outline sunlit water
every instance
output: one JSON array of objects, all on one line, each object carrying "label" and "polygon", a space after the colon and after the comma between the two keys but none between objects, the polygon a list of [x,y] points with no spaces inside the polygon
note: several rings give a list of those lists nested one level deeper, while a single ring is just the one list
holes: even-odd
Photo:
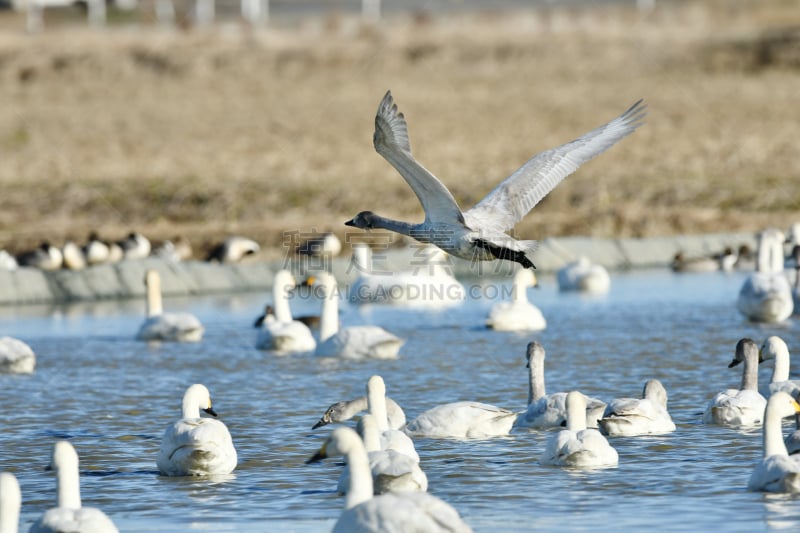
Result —
[{"label": "sunlit water", "polygon": [[[597,299],[558,293],[553,278],[543,278],[541,288],[528,293],[548,319],[548,329],[538,334],[502,334],[481,327],[492,301],[483,297],[442,313],[378,308],[366,311],[343,306],[342,322],[380,324],[408,340],[396,361],[329,361],[307,356],[278,357],[254,349],[256,332],[250,325],[270,296],[265,294],[166,300],[168,310],[193,310],[208,328],[203,343],[150,345],[132,339],[142,319],[142,301],[71,306],[0,308],[0,332],[28,341],[39,357],[33,376],[0,376],[0,469],[15,472],[23,490],[22,531],[54,502],[54,476],[44,471],[54,439],[70,438],[80,455],[83,504],[102,508],[125,531],[328,531],[344,505],[334,492],[341,465],[336,461],[305,465],[331,428],[310,429],[331,402],[362,395],[369,375],[382,374],[390,394],[411,417],[439,403],[472,399],[522,411],[527,399],[526,343],[537,338],[546,348],[545,374],[548,392],[576,389],[603,399],[639,395],[644,381],[657,376],[667,387],[677,431],[669,436],[610,439],[620,456],[619,468],[584,472],[541,466],[537,460],[550,433],[534,431],[483,441],[415,440],[432,492],[453,505],[477,531],[756,531],[800,528],[800,499],[746,492],[746,483],[761,449],[760,431],[743,432],[700,424],[700,413],[715,391],[739,384],[741,369],[727,369],[738,338],[751,335],[759,344],[769,334],[780,334],[791,348],[800,346],[796,321],[780,326],[760,326],[744,322],[734,305],[743,274],[676,274],[658,271],[614,275],[611,294]],[[161,434],[168,423],[179,417],[182,392],[195,381],[210,388],[216,409],[232,433],[241,461],[230,479],[219,482],[157,476],[155,462]],[[314,311],[314,301],[295,301],[299,312]],[[761,369],[764,384],[770,370]]]}]

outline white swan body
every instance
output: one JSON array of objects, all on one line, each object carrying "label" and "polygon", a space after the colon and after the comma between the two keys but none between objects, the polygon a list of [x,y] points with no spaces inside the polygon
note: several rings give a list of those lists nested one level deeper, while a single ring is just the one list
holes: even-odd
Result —
[{"label": "white swan body", "polygon": [[774,229],[768,229],[760,233],[756,271],[746,279],[740,290],[737,301],[737,307],[742,314],[751,321],[773,323],[785,321],[792,314],[794,306],[791,286],[783,271],[783,243],[785,239],[781,231]]},{"label": "white swan body", "polygon": [[440,250],[433,247],[420,248],[413,258],[417,266],[412,270],[397,272],[374,273],[372,267],[372,252],[368,245],[361,243],[353,244],[353,265],[361,273],[349,289],[348,300],[355,304],[383,304],[415,308],[440,309],[462,304],[466,297],[466,289],[451,273],[450,259]]},{"label": "white swan body", "polygon": [[14,338],[5,336],[0,338],[0,373],[31,373],[34,371],[36,360],[35,354],[28,344],[22,341]]},{"label": "white swan body", "polygon": [[567,408],[567,428],[558,432],[548,440],[545,450],[540,458],[540,462],[545,465],[566,466],[581,468],[588,468],[614,466],[618,464],[618,453],[598,430],[586,427],[586,419],[585,414],[586,408],[584,395],[578,391],[572,391],[567,394],[566,402]]},{"label": "white swan body", "polygon": [[[420,467],[418,460],[392,449],[382,450],[380,446],[380,436],[376,420],[371,414],[365,414],[358,422],[358,431],[362,438],[367,452],[372,475],[374,494],[382,494],[388,492],[427,491],[428,483],[427,477]],[[349,470],[346,466],[339,479],[337,490],[340,494],[346,494],[350,479]]]},{"label": "white swan body", "polygon": [[57,507],[49,509],[31,526],[29,533],[61,533],[65,532],[88,533],[115,533],[119,531],[109,517],[99,509],[88,507],[83,507],[81,503],[79,475],[79,460],[76,451],[68,441],[59,441],[54,444],[51,467],[56,472],[57,482]]},{"label": "white swan body", "polygon": [[67,240],[62,247],[63,267],[72,270],[81,270],[87,267],[87,262],[82,250],[73,240]]},{"label": "white swan body", "polygon": [[424,412],[408,423],[404,431],[409,435],[422,437],[437,438],[477,439],[508,435],[513,426],[518,414],[492,405],[470,401],[462,401],[437,406]]},{"label": "white swan body", "polygon": [[0,533],[17,533],[19,524],[19,518],[22,500],[20,486],[15,476],[7,471],[0,473]]},{"label": "white swan body", "polygon": [[201,322],[193,314],[185,312],[163,312],[160,275],[156,269],[148,269],[145,278],[147,315],[137,334],[137,339],[147,341],[198,342],[202,340],[204,328]]},{"label": "white swan body", "polygon": [[297,320],[293,320],[289,304],[289,294],[296,286],[296,281],[290,272],[286,270],[281,270],[276,273],[273,282],[273,302],[275,315],[266,317],[258,334],[256,345],[258,349],[274,351],[279,354],[298,352],[311,352],[316,348],[317,344],[308,326]]},{"label": "white swan body", "polygon": [[563,292],[572,291],[576,291],[591,294],[603,294],[608,292],[610,288],[610,277],[607,270],[604,266],[597,264],[593,264],[586,256],[581,256],[577,259],[569,263],[557,271],[557,279],[559,290]]},{"label": "white swan body", "polygon": [[535,306],[528,301],[526,291],[527,287],[536,287],[537,283],[534,273],[528,269],[520,269],[515,274],[512,286],[512,297],[510,301],[497,302],[492,307],[486,322],[487,327],[500,331],[539,331],[545,329],[547,324],[542,312]]},{"label": "white swan body", "polygon": [[[351,419],[359,413],[368,409],[368,400],[366,396],[362,396],[353,400],[336,402],[329,407],[320,419],[311,429],[316,429],[325,425],[335,423],[341,423]],[[389,428],[399,430],[406,424],[406,417],[402,408],[393,400],[387,396],[385,399],[387,414]]]},{"label": "white swan body", "polygon": [[182,405],[182,418],[168,426],[163,435],[157,462],[160,473],[167,476],[199,476],[228,474],[234,470],[237,464],[237,454],[230,434],[224,423],[213,418],[200,418],[200,409],[216,417],[211,405],[211,399],[208,389],[199,383],[189,387],[184,394]]},{"label": "white swan body", "polygon": [[[515,423],[515,427],[526,428],[539,428],[560,427],[565,423],[567,415],[566,402],[567,393],[562,392],[547,394],[545,386],[544,371],[545,349],[538,341],[533,341],[527,345],[526,355],[529,381],[528,407],[525,412],[521,413]],[[597,427],[598,421],[602,416],[606,407],[606,403],[598,399],[586,396],[584,400],[586,404],[586,427]]]},{"label": "white swan body", "polygon": [[354,359],[396,359],[400,349],[404,343],[402,339],[378,326],[350,326],[339,330],[338,321],[338,304],[339,294],[335,278],[327,272],[321,272],[307,280],[308,284],[318,284],[322,287],[323,297],[320,325],[320,342],[316,348],[315,355],[323,357],[338,357]]},{"label": "white swan body", "polygon": [[499,185],[470,210],[462,212],[453,196],[444,185],[412,156],[405,117],[398,110],[389,91],[380,102],[376,117],[373,141],[376,151],[399,172],[417,196],[425,212],[425,220],[418,224],[388,219],[365,210],[344,224],[362,229],[380,228],[403,234],[421,242],[433,244],[450,254],[472,261],[503,259],[519,262],[524,268],[533,268],[534,264],[525,255],[535,249],[536,241],[519,241],[507,234],[534,206],[567,176],[575,171],[584,163],[603,152],[634,131],[642,122],[644,108],[639,101],[617,118],[571,142],[536,155]]},{"label": "white swan body", "polygon": [[773,370],[768,388],[769,395],[781,390],[795,396],[800,391],[800,384],[796,381],[789,380],[790,364],[790,356],[788,348],[784,340],[777,336],[770,336],[763,342],[760,352],[760,363],[773,360]]},{"label": "white swan body", "polygon": [[472,532],[471,528],[463,521],[456,510],[440,499],[426,492],[391,492],[377,496],[373,496],[372,478],[367,454],[363,442],[356,432],[349,428],[341,427],[334,430],[322,447],[307,463],[319,461],[327,457],[345,456],[350,472],[350,479],[345,498],[345,509],[341,514],[333,529],[334,533],[381,533],[392,532],[463,533]]},{"label": "white swan body", "polygon": [[759,426],[762,421],[767,400],[758,391],[758,361],[759,357],[757,344],[748,338],[744,338],[737,343],[735,356],[729,365],[729,368],[743,362],[743,373],[740,389],[730,389],[717,393],[708,404],[704,412],[703,419],[704,423],[715,424],[736,427]]},{"label": "white swan body", "polygon": [[401,431],[389,428],[386,404],[386,391],[385,384],[382,378],[376,375],[369,378],[367,385],[367,396],[369,409],[369,413],[374,417],[379,433],[380,449],[385,450],[394,450],[407,456],[419,462],[419,457],[412,440],[409,436]]},{"label": "white swan body", "polygon": [[789,456],[781,432],[782,418],[800,413],[800,404],[788,393],[778,391],[769,398],[765,409],[763,429],[763,457],[752,473],[747,488],[752,491],[785,492],[800,493],[800,463]]},{"label": "white swan body", "polygon": [[598,423],[600,431],[605,435],[616,436],[658,435],[675,431],[676,427],[667,410],[668,394],[662,383],[656,379],[651,379],[645,383],[641,399],[627,398],[614,399],[608,404],[603,417]]}]

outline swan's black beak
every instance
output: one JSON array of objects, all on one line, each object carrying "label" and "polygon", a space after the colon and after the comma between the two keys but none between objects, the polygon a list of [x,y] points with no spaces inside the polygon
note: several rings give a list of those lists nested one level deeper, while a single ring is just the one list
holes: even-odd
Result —
[{"label": "swan's black beak", "polygon": [[345,222],[344,225],[352,227],[356,227],[355,223],[354,223],[353,219],[352,219]]},{"label": "swan's black beak", "polygon": [[313,430],[326,425],[330,423],[329,421],[324,418],[326,417],[322,417],[319,421],[314,424],[311,429]]},{"label": "swan's black beak", "polygon": [[739,364],[741,361],[737,359],[734,359],[729,363],[728,368],[731,368]]},{"label": "swan's black beak", "polygon": [[214,417],[216,417],[218,416],[216,412],[214,411],[212,407],[208,407],[207,409],[203,409],[203,411],[210,415]]},{"label": "swan's black beak", "polygon": [[319,462],[328,457],[326,453],[326,449],[327,441],[320,449],[320,450],[316,452],[314,456],[305,461],[305,464],[310,464],[314,463]]}]

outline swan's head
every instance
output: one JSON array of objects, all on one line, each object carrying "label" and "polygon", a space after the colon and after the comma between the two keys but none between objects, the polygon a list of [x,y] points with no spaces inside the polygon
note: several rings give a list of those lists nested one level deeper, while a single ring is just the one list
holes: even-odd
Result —
[{"label": "swan's head", "polygon": [[77,453],[71,443],[65,440],[60,440],[54,444],[51,457],[51,464],[47,467],[57,473],[61,470],[68,471],[77,471],[79,460]]},{"label": "swan's head", "polygon": [[386,393],[385,383],[382,377],[377,375],[373,375],[368,381],[367,386],[367,392],[369,396],[373,394],[380,397],[384,397]]},{"label": "swan's head", "polygon": [[314,463],[330,457],[337,457],[346,455],[351,451],[358,447],[364,448],[363,442],[357,433],[352,429],[345,427],[339,427],[333,431],[323,444],[321,448],[310,458],[306,462],[306,464]]},{"label": "swan's head", "polygon": [[524,287],[531,287],[538,288],[538,281],[533,271],[524,267],[523,269],[518,270],[514,277],[515,283]]},{"label": "swan's head", "polygon": [[772,359],[773,360],[779,357],[785,357],[789,355],[788,347],[783,339],[777,336],[770,336],[765,340],[760,349],[759,354],[759,363]]},{"label": "swan's head", "polygon": [[356,227],[357,228],[367,230],[371,229],[375,227],[375,222],[377,215],[370,211],[364,211],[359,213],[354,217],[350,220],[345,222],[346,226]]},{"label": "swan's head", "polygon": [[800,404],[793,396],[786,392],[783,391],[779,391],[772,394],[768,399],[767,408],[770,412],[778,412],[780,417],[784,418],[800,414]]},{"label": "swan's head", "polygon": [[760,358],[759,349],[756,343],[751,338],[743,338],[738,341],[736,348],[734,359],[729,363],[728,368],[731,368],[743,362],[749,358],[751,358],[755,361],[760,362]]},{"label": "swan's head", "polygon": [[312,430],[333,423],[338,423],[347,420],[348,418],[345,413],[348,406],[348,402],[341,401],[335,403],[329,407],[317,423],[312,426]]},{"label": "swan's head", "polygon": [[526,361],[527,359],[526,367],[530,368],[531,364],[531,359],[535,361],[539,360],[543,361],[545,358],[545,351],[543,345],[537,341],[533,341],[528,344],[526,354]]},{"label": "swan's head", "polygon": [[213,409],[209,390],[203,384],[194,384],[187,389],[183,398],[183,409],[184,413],[191,412],[197,412],[197,410],[201,410],[210,415],[216,417],[217,413]]},{"label": "swan's head", "polygon": [[291,272],[287,270],[281,270],[276,273],[274,278],[273,283],[276,287],[281,287],[288,291],[293,289],[297,286],[297,282]]},{"label": "swan's head", "polygon": [[642,396],[644,399],[648,399],[662,406],[666,407],[668,400],[667,391],[661,382],[657,379],[649,379],[644,386]]}]

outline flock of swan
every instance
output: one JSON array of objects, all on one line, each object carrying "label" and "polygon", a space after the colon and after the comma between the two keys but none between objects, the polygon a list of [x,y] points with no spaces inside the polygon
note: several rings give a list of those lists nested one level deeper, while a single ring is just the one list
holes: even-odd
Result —
[{"label": "flock of swan", "polygon": [[[433,406],[408,421],[402,407],[388,397],[384,378],[374,374],[366,383],[364,396],[331,404],[312,429],[338,423],[309,464],[330,457],[346,458],[337,486],[345,505],[333,531],[472,531],[455,508],[428,492],[428,482],[414,439],[490,439],[517,431],[550,430],[539,464],[578,468],[608,468],[624,460],[613,446],[613,438],[668,434],[678,430],[669,413],[667,390],[657,378],[647,379],[640,398],[620,397],[606,402],[574,389],[549,393],[545,386],[545,348],[538,340],[527,345],[528,405],[521,412],[471,400]],[[535,241],[516,240],[506,233],[566,176],[634,131],[642,124],[644,106],[639,102],[613,120],[567,144],[534,156],[469,211],[462,211],[446,187],[411,155],[406,121],[388,92],[377,110],[374,147],[405,179],[424,207],[425,219],[420,225],[392,220],[365,210],[346,223],[365,230],[377,228],[398,232],[433,246],[425,268],[388,277],[373,275],[369,247],[353,246],[353,254],[360,273],[347,295],[355,304],[413,304],[409,294],[435,285],[448,287],[438,298],[421,299],[441,309],[464,302],[464,288],[443,265],[441,251],[470,260],[507,260],[521,264],[513,279],[511,298],[493,305],[483,325],[494,330],[536,332],[548,327],[543,313],[528,300],[528,289],[538,284],[530,254],[536,247]],[[763,426],[763,458],[755,467],[747,485],[753,491],[800,492],[800,429],[783,438],[782,419],[800,414],[799,383],[789,380],[789,349],[782,339],[772,335],[759,347],[751,338],[740,339],[729,367],[742,366],[740,388],[719,391],[705,407],[702,422],[739,428]],[[300,284],[290,271],[276,272],[271,303],[258,321],[255,347],[278,356],[307,352],[324,358],[391,359],[399,357],[405,340],[380,327],[339,323],[339,284],[331,272],[312,272]],[[181,417],[165,429],[155,463],[161,475],[210,477],[231,474],[238,465],[235,437],[216,416],[207,386],[193,383],[183,394]],[[751,321],[780,322],[795,312],[793,288],[786,274],[785,234],[773,228],[760,233],[755,271],[746,280],[739,293],[738,308]],[[117,531],[112,521],[99,510],[81,505],[77,454],[70,442],[61,440],[53,445],[52,466],[56,473],[56,507],[45,512],[30,531]],[[203,342],[204,326],[193,314],[164,311],[158,270],[146,271],[146,316],[135,338],[148,342]],[[603,294],[610,289],[610,277],[605,269],[580,256],[556,275],[560,290]],[[20,488],[13,474],[0,473],[0,533],[17,532],[21,502]],[[35,356],[30,347],[15,338],[0,337],[0,371],[30,374],[35,369]],[[302,286],[319,293],[320,312],[314,329],[291,314],[291,293]],[[759,391],[757,375],[759,362],[771,359],[775,365],[769,388]],[[337,245],[327,236],[298,252],[308,254]],[[790,260],[800,270],[800,245]],[[355,429],[347,424],[359,417]]]}]

